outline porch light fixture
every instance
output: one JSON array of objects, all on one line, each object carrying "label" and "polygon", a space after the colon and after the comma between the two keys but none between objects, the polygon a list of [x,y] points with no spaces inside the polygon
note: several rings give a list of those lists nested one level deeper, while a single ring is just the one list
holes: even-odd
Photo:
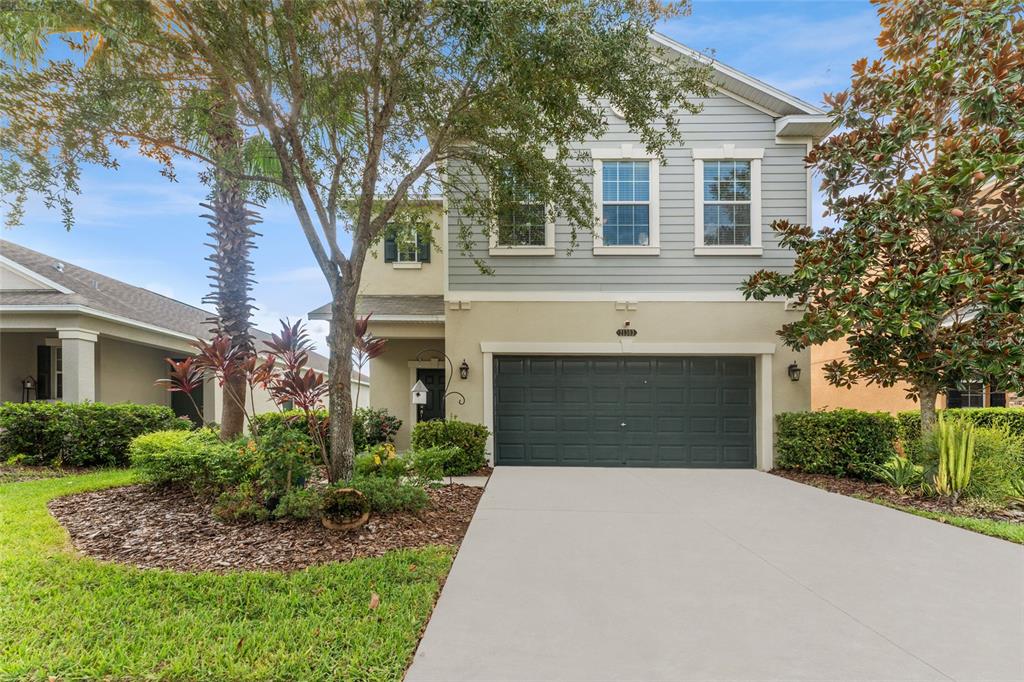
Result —
[{"label": "porch light fixture", "polygon": [[795,361],[792,364],[788,366],[787,371],[789,377],[791,381],[795,382],[799,381],[801,374],[801,369]]},{"label": "porch light fixture", "polygon": [[459,366],[459,373],[460,379],[465,380],[468,378],[469,370],[469,366],[465,358]]}]

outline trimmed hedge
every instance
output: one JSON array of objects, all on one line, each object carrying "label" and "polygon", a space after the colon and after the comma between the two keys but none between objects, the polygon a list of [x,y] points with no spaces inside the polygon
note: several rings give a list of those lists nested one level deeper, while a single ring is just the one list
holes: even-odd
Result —
[{"label": "trimmed hedge", "polygon": [[23,463],[42,466],[123,466],[129,463],[128,448],[133,438],[146,433],[164,430],[191,430],[192,424],[187,419],[176,417],[171,407],[157,405],[45,402],[38,401],[26,403],[3,403],[0,407],[0,462],[17,457]]},{"label": "trimmed hedge", "polygon": [[490,433],[484,425],[451,419],[419,422],[413,429],[411,437],[411,444],[414,451],[428,450],[434,448],[456,448],[462,451],[462,456],[452,456],[444,464],[443,474],[447,476],[458,476],[472,473],[486,464],[486,440]]},{"label": "trimmed hedge", "polygon": [[786,413],[777,416],[776,464],[779,468],[799,470],[803,472],[872,479],[874,467],[882,465],[896,454],[894,447],[899,428],[896,418],[886,413],[870,413],[849,409],[838,409],[831,411]]},{"label": "trimmed hedge", "polygon": [[[1000,408],[956,408],[940,410],[947,418],[963,418],[983,428],[1004,426],[1014,435],[1024,437],[1024,408]],[[907,411],[898,413],[899,429],[899,437],[906,444],[919,440],[921,435],[920,416],[920,411]]]}]

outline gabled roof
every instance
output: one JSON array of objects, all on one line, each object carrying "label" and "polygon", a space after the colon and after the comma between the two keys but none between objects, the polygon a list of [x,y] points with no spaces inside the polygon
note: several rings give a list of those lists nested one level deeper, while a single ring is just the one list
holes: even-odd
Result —
[{"label": "gabled roof", "polygon": [[[713,84],[727,94],[731,94],[772,114],[777,118],[777,134],[823,137],[829,133],[834,126],[826,113],[817,107],[659,33],[651,33],[650,38],[653,43],[699,63],[710,65],[713,72]],[[800,123],[799,129],[789,126]]]},{"label": "gabled roof", "polygon": [[[111,318],[137,322],[178,337],[197,338],[208,338],[210,334],[208,319],[213,313],[140,287],[134,286],[6,240],[0,240],[0,266],[5,266],[40,283],[40,289],[14,289],[0,291],[0,306],[51,310],[58,312],[63,308],[88,314],[93,311]],[[318,353],[310,353],[309,366],[326,373],[328,366],[328,358]],[[258,341],[270,339],[270,334],[254,328],[253,336]]]},{"label": "gabled roof", "polygon": [[[356,302],[356,315],[360,317],[372,314],[371,321],[382,322],[439,322],[444,321],[444,297],[440,295],[358,295]],[[308,313],[311,319],[331,320],[331,304],[326,304]]]}]

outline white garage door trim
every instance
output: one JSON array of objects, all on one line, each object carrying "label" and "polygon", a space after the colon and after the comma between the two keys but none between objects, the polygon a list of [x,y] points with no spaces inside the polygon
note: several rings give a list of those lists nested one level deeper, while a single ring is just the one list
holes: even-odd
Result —
[{"label": "white garage door trim", "polygon": [[770,343],[637,343],[627,339],[620,342],[604,343],[487,342],[480,342],[483,359],[483,401],[484,423],[491,433],[487,445],[490,460],[493,465],[494,439],[493,366],[495,354],[544,355],[694,355],[752,356],[756,358],[757,404],[756,420],[757,438],[757,468],[766,472],[773,467],[773,445],[774,425],[772,399],[772,364],[776,346]]}]

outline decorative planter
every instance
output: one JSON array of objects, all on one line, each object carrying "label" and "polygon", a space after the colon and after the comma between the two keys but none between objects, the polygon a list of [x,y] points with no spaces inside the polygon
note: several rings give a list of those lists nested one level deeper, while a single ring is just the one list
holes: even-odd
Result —
[{"label": "decorative planter", "polygon": [[325,493],[321,524],[328,529],[340,531],[354,530],[362,526],[368,521],[370,514],[369,503],[361,492],[353,488],[334,488]]}]

